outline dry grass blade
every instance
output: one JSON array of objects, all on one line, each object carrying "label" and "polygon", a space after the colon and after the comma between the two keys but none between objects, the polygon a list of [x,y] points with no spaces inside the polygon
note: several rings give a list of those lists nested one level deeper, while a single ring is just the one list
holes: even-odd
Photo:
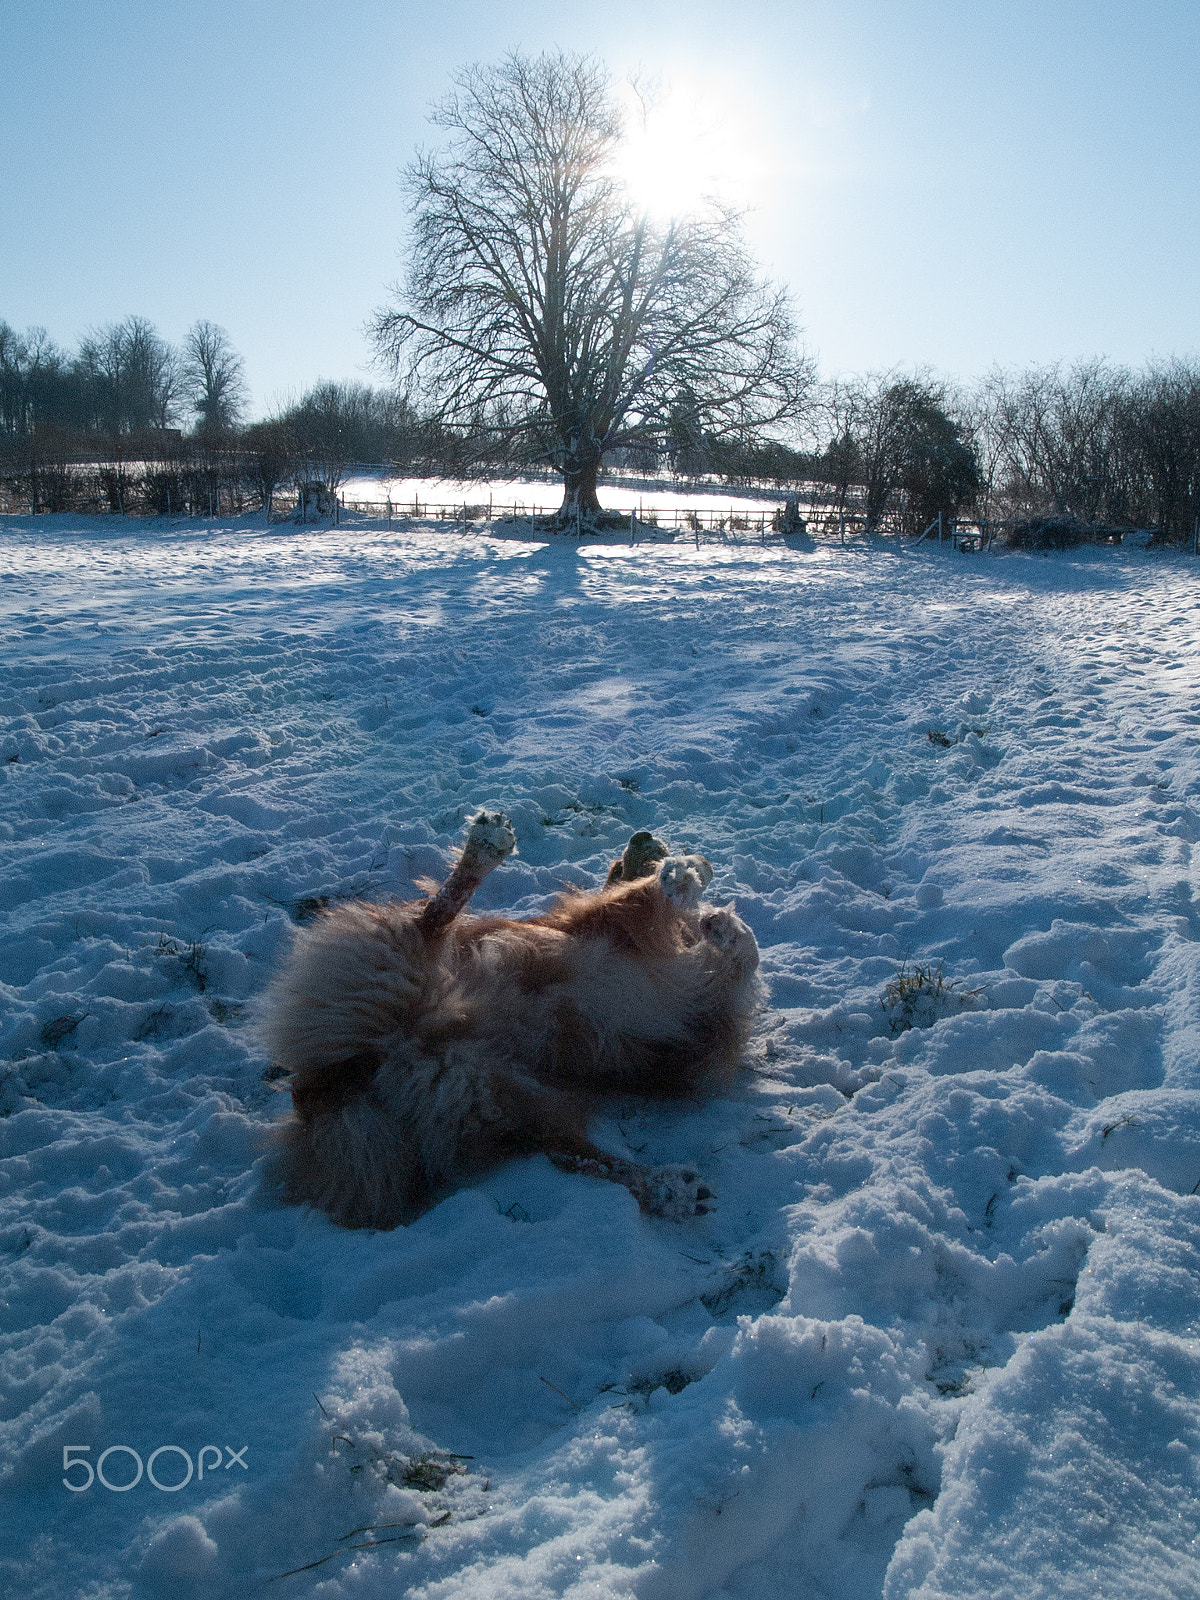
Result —
[{"label": "dry grass blade", "polygon": [[315,1569],[331,1560],[352,1550],[372,1548],[395,1542],[400,1542],[406,1537],[412,1537],[408,1534],[399,1534],[383,1540],[362,1541],[353,1545],[347,1545],[342,1549],[334,1551],[315,1561],[287,1571],[264,1580],[264,1585],[306,1571]]},{"label": "dry grass blade", "polygon": [[398,1528],[403,1528],[413,1530],[425,1525],[421,1523],[405,1522],[396,1522],[398,1523],[375,1525],[365,1525],[350,1531],[346,1535],[338,1536],[339,1544],[360,1534],[368,1532],[383,1531]]},{"label": "dry grass blade", "polygon": [[539,1375],[540,1381],[542,1382],[562,1398],[577,1411],[583,1410],[581,1406],[550,1381]]}]

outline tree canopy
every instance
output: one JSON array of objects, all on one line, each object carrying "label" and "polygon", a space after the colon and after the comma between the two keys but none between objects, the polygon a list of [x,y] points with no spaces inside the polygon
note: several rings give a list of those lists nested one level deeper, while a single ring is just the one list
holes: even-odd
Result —
[{"label": "tree canopy", "polygon": [[885,514],[898,512],[904,533],[918,534],[941,513],[953,516],[976,500],[981,488],[979,457],[961,422],[951,415],[944,386],[929,376],[904,377],[892,373],[833,385],[830,400],[831,439],[822,457],[814,463],[817,478],[836,485],[844,498],[850,484],[861,485],[868,532],[877,527]]},{"label": "tree canopy", "polygon": [[476,440],[481,460],[501,449],[509,460],[551,464],[564,476],[563,516],[598,511],[597,477],[606,451],[634,446],[669,453],[691,436],[754,442],[795,419],[813,382],[810,365],[797,353],[786,295],[759,277],[743,241],[739,213],[718,203],[661,224],[637,210],[615,171],[624,129],[605,69],[591,57],[559,53],[532,58],[513,53],[498,65],[466,69],[431,118],[451,136],[441,149],[420,152],[405,173],[412,218],[406,279],[372,321],[377,350],[406,380],[421,409]]}]

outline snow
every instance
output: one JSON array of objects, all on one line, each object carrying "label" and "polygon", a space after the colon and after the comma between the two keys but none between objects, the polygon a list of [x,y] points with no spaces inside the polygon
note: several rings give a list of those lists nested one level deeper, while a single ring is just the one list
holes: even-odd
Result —
[{"label": "snow", "polygon": [[[382,476],[377,473],[352,473],[338,491],[347,503],[382,504],[390,499],[397,517],[410,507],[492,506],[496,517],[556,512],[563,503],[563,486],[560,478],[457,480]],[[687,509],[720,515],[735,512],[771,517],[783,496],[716,486],[680,488],[670,482],[628,479],[601,483],[602,504],[609,510],[650,514],[663,509]]]},{"label": "snow", "polygon": [[[528,544],[439,526],[310,528],[2,518],[0,1069],[0,1464],[5,1494],[4,1584],[32,1600],[197,1600],[256,1591],[333,1600],[727,1600],[1200,1595],[1200,967],[1192,848],[1200,837],[1199,574],[1191,559],[1147,550],[993,558],[913,548]],[[297,920],[325,897],[411,895],[415,878],[440,873],[481,805],[509,813],[520,849],[480,890],[482,906],[532,912],[565,883],[595,884],[636,827],[705,854],[760,943],[771,1000],[737,1093],[705,1106],[618,1105],[593,1131],[613,1151],[698,1166],[718,1209],[682,1226],[644,1217],[621,1188],[516,1161],[393,1234],[348,1233],[259,1189],[262,1131],[281,1110],[253,1031],[253,1007]]]}]

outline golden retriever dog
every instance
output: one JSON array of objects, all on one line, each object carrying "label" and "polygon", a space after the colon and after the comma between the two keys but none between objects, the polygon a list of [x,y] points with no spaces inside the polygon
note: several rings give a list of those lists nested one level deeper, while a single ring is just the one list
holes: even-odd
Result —
[{"label": "golden retriever dog", "polygon": [[686,1167],[643,1168],[603,1151],[587,1139],[587,1116],[611,1096],[695,1097],[730,1085],[760,1000],[757,945],[749,928],[728,908],[699,906],[713,870],[701,855],[673,855],[646,831],[636,833],[600,891],[566,893],[543,914],[522,920],[464,914],[475,888],[515,849],[516,837],[504,813],[481,813],[470,826],[465,848],[446,882],[422,901],[387,904],[349,903],[328,911],[298,936],[290,959],[268,991],[263,1020],[266,1046],[290,1089],[294,1111],[277,1131],[276,1172],[287,1200],[310,1203],[346,1227],[390,1228],[415,1219],[448,1193],[513,1157],[542,1152],[559,1167],[622,1183],[647,1212],[675,1219],[706,1212],[711,1194]]}]

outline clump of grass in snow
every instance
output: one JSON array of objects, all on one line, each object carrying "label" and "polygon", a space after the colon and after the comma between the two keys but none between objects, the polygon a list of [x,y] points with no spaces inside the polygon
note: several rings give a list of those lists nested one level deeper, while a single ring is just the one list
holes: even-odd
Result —
[{"label": "clump of grass in snow", "polygon": [[138,1042],[159,1037],[169,1026],[174,1013],[169,1004],[166,1003],[150,1011],[134,1031],[131,1037]]},{"label": "clump of grass in snow", "polygon": [[676,1367],[651,1376],[628,1380],[624,1386],[605,1384],[597,1392],[603,1394],[618,1394],[626,1397],[624,1401],[609,1405],[611,1409],[625,1409],[636,1413],[647,1405],[651,1395],[657,1390],[664,1387],[670,1396],[680,1393],[703,1374],[695,1371],[689,1372],[682,1368]]},{"label": "clump of grass in snow", "polygon": [[49,1049],[56,1050],[65,1038],[69,1038],[89,1013],[85,1012],[81,1014],[63,1014],[45,1023],[40,1032],[41,1043]]},{"label": "clump of grass in snow", "polygon": [[195,939],[185,944],[161,932],[155,952],[160,957],[177,960],[184,974],[194,985],[199,992],[204,993],[207,982],[207,973],[204,966],[205,946]]},{"label": "clump of grass in snow", "polygon": [[880,1000],[892,1034],[898,1034],[916,1027],[929,1027],[942,1018],[964,1009],[976,1009],[982,989],[967,989],[959,979],[946,980],[943,963],[910,966],[906,958],[898,972],[887,984]]},{"label": "clump of grass in snow", "polygon": [[697,1374],[687,1372],[681,1368],[673,1368],[653,1377],[648,1377],[628,1385],[628,1391],[648,1398],[657,1388],[665,1388],[669,1394],[674,1395],[679,1393],[691,1383],[696,1380]]},{"label": "clump of grass in snow", "polygon": [[721,1278],[713,1288],[699,1295],[699,1299],[713,1316],[721,1315],[730,1309],[747,1292],[758,1291],[770,1295],[777,1301],[785,1291],[778,1281],[778,1261],[772,1250],[749,1251],[741,1260],[726,1267]]},{"label": "clump of grass in snow", "polygon": [[961,724],[955,736],[951,737],[938,728],[934,727],[927,728],[926,737],[931,744],[939,748],[950,748],[964,741],[968,734],[973,734],[980,739],[985,738],[990,731],[990,727],[986,725],[980,726]]},{"label": "clump of grass in snow", "polygon": [[401,1474],[401,1481],[405,1487],[422,1492],[435,1492],[441,1490],[451,1476],[466,1473],[467,1469],[460,1463],[466,1458],[428,1454],[423,1452],[418,1456],[410,1459]]},{"label": "clump of grass in snow", "polygon": [[475,1459],[470,1456],[444,1451],[430,1451],[412,1455],[385,1452],[369,1441],[364,1446],[342,1433],[333,1436],[334,1444],[344,1444],[359,1457],[348,1466],[351,1474],[371,1470],[385,1482],[426,1493],[434,1493],[443,1489],[451,1477],[468,1474],[469,1469],[462,1463]]}]

